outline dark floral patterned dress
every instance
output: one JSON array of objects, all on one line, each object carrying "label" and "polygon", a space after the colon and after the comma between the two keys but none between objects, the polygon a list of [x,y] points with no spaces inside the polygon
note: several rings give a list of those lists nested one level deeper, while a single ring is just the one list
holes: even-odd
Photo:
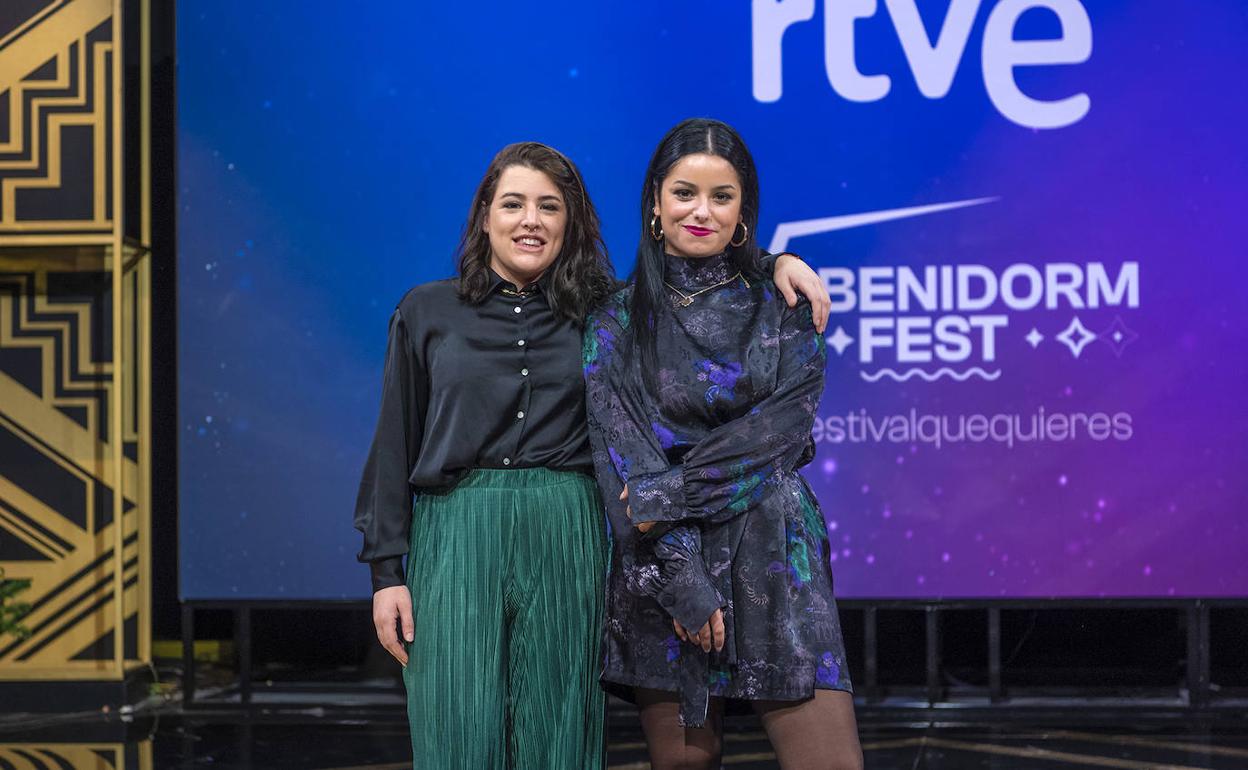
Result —
[{"label": "dark floral patterned dress", "polygon": [[[681,721],[689,727],[705,723],[708,695],[747,700],[797,700],[811,697],[815,688],[851,691],[832,583],[826,529],[815,497],[796,470],[813,459],[812,423],[823,388],[826,356],[823,338],[815,332],[808,303],[789,309],[770,281],[738,278],[697,296],[689,306],[665,308],[657,324],[658,398],[647,395],[638,364],[629,355],[629,285],[591,316],[585,330],[584,359],[591,443],[598,482],[607,505],[612,544],[606,617],[603,684],[626,697],[633,686],[681,693]],[[726,280],[737,272],[723,255],[699,259],[667,257],[666,280],[686,295]],[[723,651],[708,653],[675,637],[672,618],[693,632],[702,627],[716,608],[723,608],[727,634]],[[618,498],[627,482],[633,519]],[[636,523],[657,522],[651,532],[640,534]]]}]

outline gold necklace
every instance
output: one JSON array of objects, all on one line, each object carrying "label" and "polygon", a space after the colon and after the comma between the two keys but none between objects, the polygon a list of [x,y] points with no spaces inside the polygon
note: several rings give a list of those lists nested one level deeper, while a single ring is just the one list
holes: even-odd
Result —
[{"label": "gold necklace", "polygon": [[741,278],[746,287],[749,288],[749,284],[740,271],[726,279],[718,283],[708,286],[690,294],[686,294],[665,280],[664,283],[667,287],[677,294],[679,298],[673,298],[672,302],[674,307],[687,307],[692,304],[694,298],[706,292],[729,283],[738,278]]}]

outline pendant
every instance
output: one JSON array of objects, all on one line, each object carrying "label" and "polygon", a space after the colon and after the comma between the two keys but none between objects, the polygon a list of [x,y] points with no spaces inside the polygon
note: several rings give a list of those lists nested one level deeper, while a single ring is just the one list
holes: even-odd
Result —
[{"label": "pendant", "polygon": [[673,307],[687,307],[692,304],[694,298],[685,296],[673,298]]}]

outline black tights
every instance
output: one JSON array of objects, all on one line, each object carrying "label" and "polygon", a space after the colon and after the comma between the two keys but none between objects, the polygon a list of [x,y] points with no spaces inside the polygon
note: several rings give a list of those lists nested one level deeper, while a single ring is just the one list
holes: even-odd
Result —
[{"label": "black tights", "polygon": [[[813,698],[803,701],[758,701],[753,703],[783,770],[861,770],[863,762],[851,695],[843,691],[816,690]],[[723,727],[723,700],[711,697],[705,726],[701,728],[684,728],[679,725],[679,695],[669,692],[638,688],[635,692],[653,770],[715,770],[720,767]]]}]

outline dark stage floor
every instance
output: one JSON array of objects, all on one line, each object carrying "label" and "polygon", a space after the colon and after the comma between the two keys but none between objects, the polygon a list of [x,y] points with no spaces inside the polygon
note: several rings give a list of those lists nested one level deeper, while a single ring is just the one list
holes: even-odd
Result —
[{"label": "dark stage floor", "polygon": [[[169,706],[123,717],[0,718],[0,768],[312,768],[342,770],[397,770],[408,766],[406,724],[391,711],[254,711],[250,718],[237,710],[185,711]],[[867,768],[1029,768],[1092,767],[1115,768],[1248,768],[1248,723],[1242,713],[1206,716],[1094,712],[1002,715],[982,710],[973,721],[965,715],[863,709],[859,714]],[[724,766],[735,768],[772,768],[778,766],[756,719],[729,718]],[[648,768],[639,728],[630,706],[616,702],[611,715],[610,767],[615,770]]]}]

